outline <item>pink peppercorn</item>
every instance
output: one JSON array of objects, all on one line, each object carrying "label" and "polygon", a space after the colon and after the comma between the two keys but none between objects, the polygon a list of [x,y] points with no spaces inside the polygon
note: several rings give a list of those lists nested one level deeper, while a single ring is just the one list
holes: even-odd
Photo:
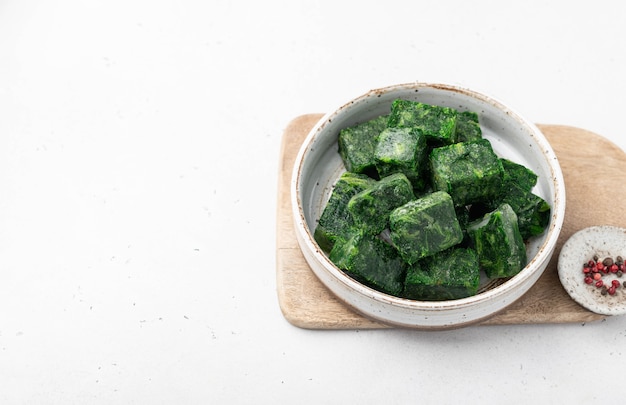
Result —
[{"label": "pink peppercorn", "polygon": [[610,256],[601,261],[596,254],[593,259],[582,264],[582,271],[584,275],[584,282],[587,284],[593,284],[597,288],[601,290],[602,295],[615,295],[618,289],[622,288],[626,289],[626,281],[621,281],[614,279],[609,282],[605,283],[603,279],[603,274],[614,273],[617,278],[621,278],[624,272],[626,272],[626,263],[621,256],[618,256],[615,262]]}]

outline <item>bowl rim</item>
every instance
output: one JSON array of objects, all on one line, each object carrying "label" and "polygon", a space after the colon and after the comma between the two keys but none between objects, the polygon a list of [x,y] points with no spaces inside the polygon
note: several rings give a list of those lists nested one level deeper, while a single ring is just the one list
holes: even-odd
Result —
[{"label": "bowl rim", "polygon": [[[566,197],[564,180],[557,156],[546,138],[537,126],[497,99],[484,93],[451,84],[422,82],[410,82],[372,89],[325,114],[308,133],[299,150],[294,163],[290,187],[292,208],[296,231],[300,240],[332,277],[344,286],[360,295],[380,303],[410,310],[419,310],[434,311],[466,308],[481,302],[495,300],[506,295],[517,285],[536,275],[544,262],[549,259],[555,248],[564,220]],[[308,227],[300,197],[300,176],[307,153],[317,134],[338,115],[349,107],[392,92],[411,90],[418,90],[424,88],[459,93],[491,105],[526,127],[529,133],[540,147],[541,153],[547,162],[551,172],[551,180],[554,186],[554,190],[550,225],[546,231],[546,237],[536,253],[519,273],[499,285],[472,296],[453,300],[432,301],[416,300],[393,296],[371,288],[353,279],[333,264],[314,239],[312,232]]]}]

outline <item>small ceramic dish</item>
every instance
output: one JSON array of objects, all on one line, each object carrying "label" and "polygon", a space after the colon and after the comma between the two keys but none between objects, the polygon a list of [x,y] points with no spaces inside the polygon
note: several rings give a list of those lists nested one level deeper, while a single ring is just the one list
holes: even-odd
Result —
[{"label": "small ceramic dish", "polygon": [[591,285],[584,282],[583,265],[596,255],[601,260],[611,256],[614,260],[619,256],[626,257],[626,229],[613,226],[593,226],[581,230],[572,235],[563,246],[559,255],[558,264],[558,272],[561,283],[570,296],[582,306],[593,312],[604,315],[617,315],[626,314],[626,289],[623,284],[626,279],[626,274],[619,278],[616,274],[610,273],[606,274],[602,273],[601,279],[604,285],[610,285],[612,280],[617,280],[621,284],[615,291],[615,295],[602,294],[602,289],[595,286],[595,280]]},{"label": "small ceramic dish", "polygon": [[[566,198],[562,172],[555,154],[547,140],[536,126],[507,106],[491,97],[471,90],[444,84],[408,83],[373,90],[328,113],[312,128],[296,157],[291,183],[291,198],[296,236],[303,255],[312,270],[324,285],[348,306],[366,316],[391,325],[421,329],[449,329],[473,324],[489,318],[506,308],[530,289],[543,273],[554,251],[564,218]],[[369,120],[389,112],[393,101],[399,98],[477,112],[484,137],[489,139],[496,153],[533,170],[538,176],[538,182],[533,191],[549,203],[552,209],[550,222],[544,233],[530,240],[526,245],[528,264],[518,274],[504,282],[485,285],[477,295],[461,299],[441,301],[423,301],[404,299],[382,293],[357,282],[334,265],[314,240],[313,234],[336,180],[346,170],[338,152],[337,139],[341,129]]]}]

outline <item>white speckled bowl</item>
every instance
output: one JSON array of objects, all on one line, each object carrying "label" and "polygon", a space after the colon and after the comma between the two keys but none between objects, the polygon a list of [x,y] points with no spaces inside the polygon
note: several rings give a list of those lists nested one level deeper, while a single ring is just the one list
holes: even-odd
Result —
[{"label": "white speckled bowl", "polygon": [[[565,187],[559,163],[549,143],[536,126],[505,105],[490,97],[470,90],[443,84],[409,83],[373,90],[350,101],[336,110],[325,115],[307,136],[296,158],[291,184],[291,196],[297,240],[306,260],[321,282],[346,304],[366,316],[391,325],[422,329],[441,329],[454,328],[476,323],[489,318],[513,303],[532,287],[544,271],[553,253],[563,223],[565,210]],[[401,98],[477,112],[484,137],[490,140],[497,154],[527,166],[539,176],[538,183],[533,191],[550,203],[553,210],[548,230],[527,244],[529,262],[521,272],[504,283],[484,285],[479,294],[462,299],[443,301],[415,301],[391,296],[372,289],[352,279],[336,267],[321,250],[313,237],[313,232],[335,182],[345,169],[337,148],[338,133],[343,128],[389,113],[392,101]]]},{"label": "white speckled bowl", "polygon": [[[617,256],[626,257],[626,228],[604,225],[589,227],[578,231],[567,240],[560,251],[558,263],[559,278],[564,288],[573,299],[581,305],[593,312],[604,315],[621,315],[626,314],[626,290],[621,284],[614,295],[602,295],[601,290],[593,285],[585,285],[582,270],[582,265],[596,255],[602,260],[607,257],[617,258]],[[611,273],[602,277],[604,283],[609,284],[613,280],[617,280],[621,283],[626,280],[626,277],[620,278]]]}]

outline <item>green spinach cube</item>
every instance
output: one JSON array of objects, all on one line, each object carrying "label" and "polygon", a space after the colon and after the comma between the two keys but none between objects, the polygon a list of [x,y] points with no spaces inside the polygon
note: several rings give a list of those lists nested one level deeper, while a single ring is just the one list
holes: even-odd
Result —
[{"label": "green spinach cube", "polygon": [[427,140],[430,145],[445,145],[457,142],[456,135],[456,130],[458,110],[451,108],[432,105],[419,102],[401,99],[393,100],[387,124],[390,127],[408,127],[415,128],[424,134]]},{"label": "green spinach cube", "polygon": [[337,238],[347,238],[350,234],[354,225],[353,219],[347,208],[349,200],[357,193],[364,190],[376,182],[365,175],[346,172],[337,180],[334,186],[329,199],[320,217],[314,233],[314,238],[320,246],[325,252],[329,252]]},{"label": "green spinach cube", "polygon": [[462,112],[459,112],[457,119],[456,134],[456,142],[463,142],[475,140],[482,138],[482,132],[481,128],[479,124],[478,114],[474,112],[470,111],[466,111]]},{"label": "green spinach cube", "polygon": [[422,260],[408,268],[405,280],[405,285],[403,295],[406,298],[418,300],[449,300],[462,298],[474,295],[478,292],[480,281],[480,270],[478,256],[475,250],[468,248],[452,248]]},{"label": "green spinach cube", "polygon": [[538,177],[534,172],[525,166],[507,159],[500,158],[504,172],[502,194],[507,194],[507,187],[514,187],[526,191],[531,191],[534,186],[536,185]]},{"label": "green spinach cube", "polygon": [[495,210],[485,215],[483,219],[477,220],[469,225],[468,231],[478,255],[481,268],[489,278],[504,278],[513,276],[523,269],[527,261],[525,245],[519,230],[517,216],[509,204],[504,203]]},{"label": "green spinach cube", "polygon": [[375,151],[376,167],[378,172],[381,177],[387,176],[394,173],[404,173],[414,186],[415,188],[420,189],[424,187],[424,182],[422,178],[422,174],[427,157],[426,140],[425,136],[419,131],[413,128],[387,128],[380,133]]},{"label": "green spinach cube", "polygon": [[401,256],[407,263],[412,264],[425,257],[430,256],[460,243],[463,239],[463,234],[457,219],[453,202],[449,194],[445,192],[439,191],[408,202],[392,211],[389,217],[390,233],[390,238],[393,244],[398,250]]},{"label": "green spinach cube", "polygon": [[398,255],[397,251],[391,246],[376,236],[371,235],[364,232],[356,231],[351,238],[337,242],[329,254],[329,259],[339,268],[358,281],[375,289],[398,297],[402,292],[406,265]]},{"label": "green spinach cube", "polygon": [[397,173],[383,178],[364,190],[356,194],[349,200],[347,209],[352,216],[355,224],[366,232],[373,234],[378,234],[384,230],[387,226],[390,212],[397,207],[406,203],[414,198],[413,189],[411,183],[405,175],[401,173]]},{"label": "green spinach cube", "polygon": [[376,147],[379,134],[386,128],[388,117],[385,115],[341,130],[338,139],[338,143],[339,153],[347,170],[357,173],[366,173],[370,175],[375,173],[375,162],[374,152]]},{"label": "green spinach cube", "polygon": [[504,175],[504,171],[500,160],[493,150],[489,140],[482,138],[478,140],[458,143],[433,149],[430,154],[430,161],[432,181],[434,189],[447,192],[451,195],[456,206],[468,205],[476,202],[495,199],[500,193]]},{"label": "green spinach cube", "polygon": [[526,240],[531,237],[539,235],[544,232],[549,223],[551,211],[550,205],[542,198],[531,192],[524,191],[513,187],[508,194],[506,194],[500,202],[509,204],[517,215],[519,231],[523,239]]},{"label": "green spinach cube", "polygon": [[518,224],[521,235],[524,240],[543,233],[549,222],[550,218],[551,209],[548,203],[542,198],[531,192],[531,189],[536,185],[538,176],[533,171],[522,165],[503,158],[501,159],[503,166],[505,175],[500,198],[492,204],[492,208],[503,203],[507,203],[512,207],[518,218]]}]

